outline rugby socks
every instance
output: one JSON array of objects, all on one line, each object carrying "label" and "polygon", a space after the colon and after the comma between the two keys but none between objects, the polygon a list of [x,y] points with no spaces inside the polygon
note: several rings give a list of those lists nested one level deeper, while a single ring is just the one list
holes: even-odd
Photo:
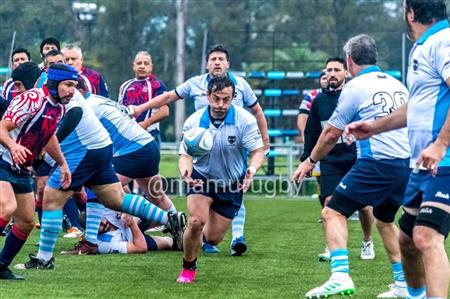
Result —
[{"label": "rugby socks", "polygon": [[7,225],[8,223],[8,221],[0,217],[0,233],[2,233]]},{"label": "rugby socks", "polygon": [[348,274],[349,270],[348,249],[344,248],[341,248],[333,250],[330,252],[331,264],[331,270],[332,274],[339,273],[343,273]]},{"label": "rugby socks", "polygon": [[396,263],[391,263],[391,267],[393,275],[394,280],[396,284],[402,287],[406,287],[406,282],[401,262],[394,262]]},{"label": "rugby socks", "polygon": [[232,223],[232,240],[234,240],[240,237],[244,236],[244,228],[246,212],[246,211],[244,203],[243,201],[240,208],[238,211],[237,215],[233,218]]},{"label": "rugby socks", "polygon": [[146,220],[151,221],[157,222],[161,224],[166,224],[168,221],[168,213],[150,202],[144,198],[140,196],[131,194],[125,194],[122,201],[121,210],[131,215],[146,219]]},{"label": "rugby socks", "polygon": [[9,266],[14,258],[21,249],[25,243],[28,237],[29,233],[24,232],[19,229],[16,225],[13,225],[12,229],[6,238],[4,246],[0,254],[0,264],[1,264],[7,267]]},{"label": "rugby socks", "polygon": [[88,201],[86,205],[86,222],[85,239],[89,242],[93,244],[98,244],[97,237],[100,223],[104,213],[105,207],[104,205],[98,202]]},{"label": "rugby socks", "polygon": [[183,268],[189,270],[196,270],[197,266],[197,258],[192,261],[191,262],[187,261],[183,258]]},{"label": "rugby socks", "polygon": [[167,208],[167,212],[176,213],[177,211],[177,210],[174,204],[172,202],[172,204],[168,210]]},{"label": "rugby socks", "polygon": [[42,216],[41,228],[39,246],[39,250],[37,256],[36,254],[37,258],[48,261],[52,258],[54,250],[58,235],[62,229],[63,216],[62,209],[57,210],[52,210],[48,211],[44,210]]},{"label": "rugby socks", "polygon": [[426,291],[425,286],[423,286],[419,288],[414,288],[407,286],[407,290],[408,294],[407,299],[426,299]]},{"label": "rugby socks", "polygon": [[64,214],[66,215],[70,222],[72,227],[75,227],[81,231],[82,230],[81,225],[79,222],[79,212],[78,207],[74,199],[75,198],[70,198],[65,205],[63,209]]}]

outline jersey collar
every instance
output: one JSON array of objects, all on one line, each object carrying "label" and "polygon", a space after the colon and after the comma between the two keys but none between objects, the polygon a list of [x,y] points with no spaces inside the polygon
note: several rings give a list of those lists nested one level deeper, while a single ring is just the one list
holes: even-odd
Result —
[{"label": "jersey collar", "polygon": [[448,20],[442,20],[437,22],[427,29],[417,41],[416,44],[420,45],[424,43],[429,37],[438,32],[449,27],[449,23]]},{"label": "jersey collar", "polygon": [[[231,104],[226,116],[224,120],[224,124],[230,125],[234,125],[235,123],[235,108],[233,104]],[[210,119],[209,110],[209,106],[208,106],[203,113],[203,114],[200,120],[200,127],[203,128],[208,129],[210,126],[211,121]]]},{"label": "jersey collar", "polygon": [[[237,82],[237,81],[234,75],[229,71],[227,71],[226,74],[227,77],[232,81],[235,86],[236,86]],[[206,76],[206,80],[208,84],[212,78],[209,73]]]},{"label": "jersey collar", "polygon": [[373,72],[382,72],[381,68],[379,66],[375,65],[370,65],[372,66],[369,66],[361,70],[356,76],[358,76]]}]

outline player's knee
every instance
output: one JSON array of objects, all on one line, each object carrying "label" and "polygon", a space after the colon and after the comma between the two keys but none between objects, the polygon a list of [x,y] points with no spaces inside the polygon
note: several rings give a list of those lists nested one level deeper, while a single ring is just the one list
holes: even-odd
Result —
[{"label": "player's knee", "polygon": [[23,218],[19,219],[19,218],[14,219],[14,225],[17,226],[18,229],[27,234],[31,232],[34,227],[35,223],[34,221],[34,217],[26,217],[28,218]]},{"label": "player's knee", "polygon": [[201,233],[206,223],[206,221],[197,216],[190,216],[188,222],[189,220],[189,225],[190,229],[194,232],[199,232]]},{"label": "player's knee", "polygon": [[322,208],[322,218],[326,221],[335,217],[339,214],[338,213],[332,209],[326,206],[323,210]]},{"label": "player's knee", "polygon": [[10,200],[7,202],[3,202],[0,206],[0,217],[4,219],[8,219],[11,218],[11,217],[16,210],[17,208],[17,204],[15,200]]},{"label": "player's knee", "polygon": [[413,238],[414,244],[417,249],[422,252],[424,252],[430,249],[430,248],[435,245],[431,242],[429,234],[424,231],[423,229],[419,228],[416,227],[413,232]]},{"label": "player's knee", "polygon": [[207,239],[209,244],[215,246],[219,244],[223,239],[223,236],[219,236],[215,235],[216,236],[209,236]]}]

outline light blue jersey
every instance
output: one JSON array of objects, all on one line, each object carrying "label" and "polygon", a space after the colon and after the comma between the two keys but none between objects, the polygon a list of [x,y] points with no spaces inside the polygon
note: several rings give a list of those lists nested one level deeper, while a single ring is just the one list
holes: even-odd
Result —
[{"label": "light blue jersey", "polygon": [[[411,165],[414,165],[422,150],[435,141],[443,125],[449,110],[450,102],[450,91],[448,86],[445,81],[450,77],[450,30],[448,20],[444,20],[436,23],[428,29],[414,45],[410,53],[407,82],[410,94],[410,99],[408,105],[407,124],[412,154]],[[450,166],[450,148],[448,148],[445,156],[441,161],[439,166]]]},{"label": "light blue jersey", "polygon": [[[346,84],[340,96],[336,109],[330,119],[329,124],[338,129],[344,130],[346,125],[352,122],[360,120],[371,121],[388,115],[397,109],[401,105],[407,102],[408,98],[408,92],[405,86],[401,82],[389,75],[382,72],[380,68],[376,66],[369,66],[361,71],[356,77]],[[363,140],[357,142],[358,158],[377,160],[386,159],[406,159],[410,157],[410,152],[407,133],[407,129],[405,128],[374,135],[370,138]]]},{"label": "light blue jersey", "polygon": [[67,111],[75,107],[80,107],[83,112],[82,118],[74,130],[62,141],[60,145],[66,160],[68,156],[74,159],[82,159],[88,150],[104,148],[112,143],[108,133],[102,125],[92,110],[88,105],[83,96],[77,90],[74,96],[66,106]]},{"label": "light blue jersey", "polygon": [[[207,96],[207,90],[208,84],[212,77],[208,74],[196,76],[191,78],[180,85],[175,89],[175,93],[181,98],[192,97],[195,102],[195,111],[210,105]],[[232,103],[237,106],[248,108],[250,108],[257,104],[257,98],[250,86],[244,79],[229,72],[226,73],[228,77],[235,85],[235,92]]]},{"label": "light blue jersey", "polygon": [[[183,133],[195,127],[201,127],[209,130],[213,137],[213,146],[210,153],[202,157],[196,159],[193,166],[195,170],[207,179],[211,180],[215,180],[217,185],[221,187],[230,185],[238,181],[244,174],[247,168],[247,153],[248,153],[263,147],[262,139],[254,116],[244,109],[232,104],[222,124],[217,129],[211,122],[208,106],[197,111],[188,118],[184,124]],[[179,154],[187,154],[181,144]]]},{"label": "light blue jersey", "polygon": [[109,134],[113,143],[114,156],[122,156],[136,151],[155,139],[126,113],[126,107],[125,107],[109,99],[91,93],[87,98],[87,102]]}]

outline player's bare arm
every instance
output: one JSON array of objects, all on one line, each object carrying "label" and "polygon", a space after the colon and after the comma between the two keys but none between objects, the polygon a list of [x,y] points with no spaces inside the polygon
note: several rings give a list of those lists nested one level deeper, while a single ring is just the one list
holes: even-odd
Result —
[{"label": "player's bare arm", "polygon": [[[443,126],[440,131],[436,140],[425,149],[421,153],[416,163],[418,167],[421,165],[432,172],[435,176],[437,173],[438,165],[439,163],[445,155],[447,149],[450,144],[450,108]],[[445,81],[450,88],[450,77]]]},{"label": "player's bare arm", "polygon": [[15,129],[16,125],[12,122],[8,120],[2,120],[0,123],[0,143],[9,149],[14,162],[18,164],[22,164],[26,162],[26,157],[32,153],[27,148],[22,146],[14,141],[9,134],[9,132]]},{"label": "player's bare arm", "polygon": [[134,114],[137,117],[146,111],[153,108],[159,108],[165,105],[167,105],[181,98],[176,94],[175,90],[171,90],[173,91],[166,92],[153,98],[152,99],[152,100],[137,106],[133,106]]},{"label": "player's bare arm", "polygon": [[159,111],[150,117],[143,121],[139,122],[139,124],[142,128],[146,129],[150,126],[155,123],[157,123],[169,117],[170,113],[169,107],[167,105],[163,105],[165,106],[160,107]]}]

